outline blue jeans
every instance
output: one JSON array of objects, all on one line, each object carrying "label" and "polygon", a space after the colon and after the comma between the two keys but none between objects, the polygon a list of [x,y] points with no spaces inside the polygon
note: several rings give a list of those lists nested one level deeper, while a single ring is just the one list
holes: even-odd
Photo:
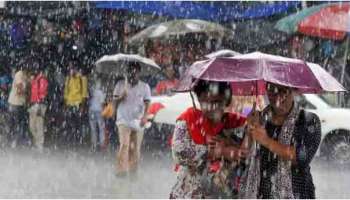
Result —
[{"label": "blue jeans", "polygon": [[96,147],[98,145],[103,145],[104,141],[105,141],[104,128],[104,121],[101,115],[101,111],[91,111],[93,110],[89,111],[89,118],[91,138],[91,143],[93,147]]}]

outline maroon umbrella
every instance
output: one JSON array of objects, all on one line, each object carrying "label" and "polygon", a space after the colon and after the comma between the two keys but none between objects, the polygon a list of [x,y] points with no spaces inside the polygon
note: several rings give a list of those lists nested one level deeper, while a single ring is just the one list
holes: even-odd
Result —
[{"label": "maroon umbrella", "polygon": [[227,58],[214,58],[196,62],[185,72],[185,76],[180,82],[177,91],[187,91],[191,89],[198,79],[206,80],[231,82],[234,95],[257,95],[265,93],[265,86],[266,82],[269,82],[289,87],[295,88],[302,93],[316,93],[325,92],[346,91],[342,85],[334,78],[324,70],[320,66],[316,64],[311,65],[301,60],[266,54],[258,52],[251,53]]}]

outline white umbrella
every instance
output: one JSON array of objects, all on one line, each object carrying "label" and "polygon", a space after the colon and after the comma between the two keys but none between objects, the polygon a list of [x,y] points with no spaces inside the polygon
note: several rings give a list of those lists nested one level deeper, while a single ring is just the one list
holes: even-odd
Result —
[{"label": "white umbrella", "polygon": [[209,59],[219,57],[231,57],[239,55],[241,55],[241,53],[228,49],[222,49],[224,50],[219,50],[206,55],[204,56]]},{"label": "white umbrella", "polygon": [[120,54],[110,55],[106,55],[101,58],[95,63],[96,65],[96,70],[101,73],[108,74],[115,73],[113,74],[120,75],[125,75],[128,65],[128,63],[132,62],[136,62],[140,64],[141,66],[141,75],[144,76],[151,75],[156,73],[162,69],[152,60],[141,56],[137,54],[126,54],[118,53]]},{"label": "white umbrella", "polygon": [[[153,121],[158,123],[175,124],[176,120],[176,118],[188,108],[193,107],[193,105],[192,100],[190,95],[187,91],[186,93],[177,93],[172,96],[161,96],[153,97],[152,99],[152,103],[160,103],[165,107],[158,111],[153,119]],[[193,95],[195,100],[196,106],[198,108],[199,108],[199,104],[197,100],[195,95]]]},{"label": "white umbrella", "polygon": [[166,38],[173,36],[177,36],[184,35],[190,33],[203,33],[210,36],[215,37],[223,37],[224,35],[233,36],[232,31],[226,28],[219,24],[205,21],[204,20],[190,19],[186,19],[182,20],[175,20],[153,25],[143,30],[135,35],[129,39],[129,43],[138,44],[136,43],[141,43],[147,39]]}]

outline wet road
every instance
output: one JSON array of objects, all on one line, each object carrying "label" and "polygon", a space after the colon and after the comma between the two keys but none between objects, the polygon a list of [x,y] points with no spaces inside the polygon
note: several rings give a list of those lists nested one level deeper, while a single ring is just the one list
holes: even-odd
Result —
[{"label": "wet road", "polygon": [[[26,149],[22,150],[11,150],[6,152],[2,151],[0,157],[0,198],[147,198],[168,198],[169,191],[175,180],[175,176],[170,155],[166,152],[147,153],[142,161],[140,170],[138,176],[131,179],[120,178],[114,176],[113,156],[110,154],[93,154],[85,152],[74,152],[66,153],[55,151],[50,153],[40,154],[33,150]],[[350,184],[350,167],[347,168],[329,164],[320,160],[315,160],[312,165],[312,171],[316,187],[317,198],[350,198],[350,191],[348,187]]]}]

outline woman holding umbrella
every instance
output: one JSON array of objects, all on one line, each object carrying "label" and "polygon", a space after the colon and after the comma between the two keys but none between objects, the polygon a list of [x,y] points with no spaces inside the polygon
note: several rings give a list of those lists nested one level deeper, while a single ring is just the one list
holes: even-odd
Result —
[{"label": "woman holding umbrella", "polygon": [[[321,139],[320,120],[316,115],[299,109],[294,99],[295,92],[302,93],[345,92],[344,87],[333,77],[318,65],[313,63],[306,63],[305,61],[257,52],[227,58],[217,58],[196,62],[191,66],[180,83],[177,90],[187,91],[194,86],[193,78],[200,79],[231,82],[231,87],[234,94],[251,95],[267,94],[270,104],[261,113],[256,111],[254,106],[252,113],[248,115],[246,136],[241,146],[250,148],[247,170],[241,178],[239,194],[240,198],[248,198],[252,199],[261,198],[315,198],[315,191],[310,170],[310,164],[317,150]],[[214,148],[215,152],[227,159],[230,154],[225,155],[226,148]]]},{"label": "woman holding umbrella", "polygon": [[[266,92],[270,103],[261,113],[255,110],[255,105],[247,120],[247,137],[249,145],[254,148],[250,158],[250,162],[246,176],[242,183],[240,193],[240,198],[266,198],[270,199],[274,198],[285,199],[289,198],[306,199],[311,199],[315,198],[315,189],[310,169],[310,164],[318,148],[321,138],[321,126],[320,121],[316,114],[310,113],[300,109],[294,100],[295,90],[289,87],[268,83],[267,84]],[[256,147],[253,143],[256,142]]]},{"label": "woman holding umbrella", "polygon": [[223,160],[229,161],[238,161],[246,156],[246,151],[240,148],[239,144],[234,145],[237,136],[234,134],[233,129],[244,126],[246,119],[235,113],[225,113],[224,109],[230,104],[232,96],[230,85],[225,82],[219,82],[199,80],[193,89],[198,99],[201,109],[197,109],[195,106],[187,110],[178,117],[172,141],[172,149],[174,158],[177,165],[178,178],[176,183],[171,190],[170,198],[180,198],[184,199],[193,198],[232,198],[232,190],[227,187],[226,180],[222,180],[220,169],[223,165]]}]

